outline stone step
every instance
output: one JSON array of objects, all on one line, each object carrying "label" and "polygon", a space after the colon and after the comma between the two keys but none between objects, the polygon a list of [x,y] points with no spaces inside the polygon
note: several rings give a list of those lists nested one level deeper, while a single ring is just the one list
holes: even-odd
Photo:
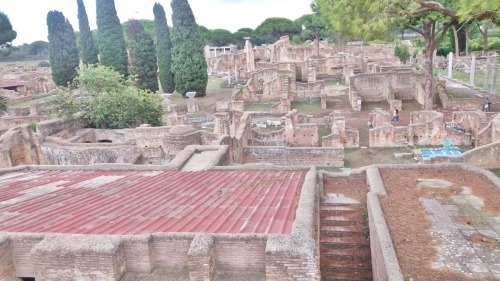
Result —
[{"label": "stone step", "polygon": [[334,216],[343,215],[347,215],[356,213],[356,209],[350,206],[327,205],[325,205],[324,203],[320,208],[320,213],[323,215],[329,215]]},{"label": "stone step", "polygon": [[321,218],[320,225],[321,227],[326,226],[352,226],[361,224],[361,222],[359,222],[350,218],[346,218],[345,216],[326,216]]},{"label": "stone step", "polygon": [[371,254],[370,250],[367,246],[365,249],[361,248],[356,248],[352,249],[348,248],[340,248],[330,249],[326,248],[321,250],[321,257],[329,258],[332,262],[335,261],[371,261]]},{"label": "stone step", "polygon": [[373,279],[372,275],[368,273],[361,274],[345,273],[335,273],[325,272],[324,275],[322,271],[322,276],[321,280],[324,281],[372,281]]},{"label": "stone step", "polygon": [[323,273],[330,272],[341,273],[345,273],[364,274],[368,274],[372,275],[372,272],[371,265],[348,266],[328,265],[326,266],[322,266],[321,268],[321,272]]},{"label": "stone step", "polygon": [[320,245],[320,250],[322,251],[325,249],[344,249],[353,248],[360,249],[364,248],[369,247],[369,241],[349,241],[335,240],[333,239],[338,239],[343,237],[321,237],[320,240],[321,240]]},{"label": "stone step", "polygon": [[[322,268],[328,269],[328,268],[332,269],[339,268],[338,272],[347,272],[347,270],[353,269],[354,272],[361,271],[371,271],[371,259],[367,260],[341,260],[341,261],[322,256],[320,259]],[[358,269],[360,270],[355,270]],[[326,270],[329,271],[331,270]]]},{"label": "stone step", "polygon": [[357,236],[364,236],[364,234],[361,229],[361,228],[355,225],[346,225],[342,226],[334,225],[322,225],[320,231],[322,236],[336,237]]}]

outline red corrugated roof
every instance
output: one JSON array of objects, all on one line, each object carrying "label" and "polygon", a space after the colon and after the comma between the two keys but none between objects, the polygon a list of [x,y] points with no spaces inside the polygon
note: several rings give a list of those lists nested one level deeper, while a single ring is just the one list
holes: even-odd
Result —
[{"label": "red corrugated roof", "polygon": [[305,175],[305,171],[206,171],[198,172],[152,171],[39,171],[14,173],[0,176],[0,231],[9,232],[42,232],[92,234],[141,234],[157,232],[257,233],[290,233],[296,206]]}]

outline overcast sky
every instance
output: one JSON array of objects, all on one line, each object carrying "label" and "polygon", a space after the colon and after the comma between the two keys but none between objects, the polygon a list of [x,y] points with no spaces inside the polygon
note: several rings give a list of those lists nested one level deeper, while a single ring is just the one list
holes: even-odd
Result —
[{"label": "overcast sky", "polygon": [[[239,28],[248,27],[254,29],[268,17],[282,17],[294,20],[305,14],[311,13],[309,6],[312,0],[188,0],[195,16],[197,23],[210,29],[223,28],[235,33]],[[69,20],[76,32],[78,30],[77,7],[76,0],[0,0],[0,10],[8,15],[14,29],[18,33],[17,38],[13,41],[13,45],[19,45],[39,40],[47,41],[47,33],[46,16],[49,10],[60,10]],[[114,0],[120,21],[124,22],[131,18],[142,19],[154,19],[152,9],[155,2],[159,2],[164,8],[167,15],[168,26],[172,26],[170,0]],[[95,29],[95,0],[84,0],[85,5],[91,29]]]}]

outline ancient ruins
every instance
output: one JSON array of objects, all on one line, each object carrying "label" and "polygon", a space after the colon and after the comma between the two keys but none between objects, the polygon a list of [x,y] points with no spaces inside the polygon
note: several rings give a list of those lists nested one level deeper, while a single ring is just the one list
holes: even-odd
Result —
[{"label": "ancient ruins", "polygon": [[[164,95],[164,126],[156,127],[144,124],[136,128],[112,130],[91,128],[81,119],[54,119],[43,101],[56,91],[47,68],[10,65],[0,67],[0,95],[8,98],[9,111],[0,120],[0,195],[0,223],[0,280],[34,279],[39,280],[242,280],[351,280],[408,280],[407,259],[396,256],[402,241],[391,236],[395,214],[383,212],[400,188],[435,188],[450,200],[427,197],[415,206],[422,207],[433,223],[433,230],[441,240],[432,270],[446,269],[455,274],[478,278],[500,278],[500,213],[472,181],[457,182],[462,174],[481,178],[498,198],[500,179],[487,169],[500,169],[500,98],[444,75],[435,75],[434,110],[423,110],[425,77],[422,71],[423,58],[420,54],[404,65],[395,57],[393,45],[353,42],[346,46],[338,46],[320,41],[318,56],[316,43],[294,46],[286,36],[273,44],[254,47],[247,39],[244,50],[233,46],[204,47],[209,76],[231,91],[230,95],[209,103],[202,98],[177,99],[169,95]],[[354,169],[348,167],[349,153],[369,149],[402,148],[392,158],[409,158],[412,164],[378,164]],[[489,65],[498,60],[474,56],[457,60],[436,60],[436,67],[449,67],[473,73],[497,68]],[[423,147],[436,148],[444,145],[468,149],[459,155],[433,155],[426,157],[416,151]],[[457,255],[467,260],[459,267],[448,250],[455,242],[472,243],[474,237],[493,242],[464,248]],[[418,171],[420,177],[403,186],[393,179],[393,174]],[[444,188],[434,181],[433,169],[455,175]],[[482,227],[472,220],[463,222],[464,217],[485,218]],[[486,98],[494,104],[491,111],[482,110]],[[397,108],[401,119],[391,121]],[[446,239],[446,233],[454,233],[453,239]],[[474,248],[479,255],[467,255]]]}]

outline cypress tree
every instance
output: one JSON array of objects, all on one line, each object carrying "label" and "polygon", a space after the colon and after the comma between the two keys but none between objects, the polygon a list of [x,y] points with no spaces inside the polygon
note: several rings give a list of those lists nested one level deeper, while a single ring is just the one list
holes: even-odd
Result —
[{"label": "cypress tree", "polygon": [[61,12],[57,11],[50,11],[47,15],[48,36],[49,44],[50,63],[52,72],[52,76],[55,83],[60,86],[66,86],[73,81],[77,74],[77,69],[79,62],[78,49],[76,43],[76,39],[74,31],[71,25]]},{"label": "cypress tree", "polygon": [[141,24],[138,20],[130,19],[127,30],[129,41],[131,60],[131,73],[134,77],[134,83],[138,88],[155,92],[158,90],[157,66],[156,49],[152,36],[147,32],[145,32]]},{"label": "cypress tree", "polygon": [[109,66],[111,67],[125,76],[128,76],[128,60],[125,42],[122,28],[115,7],[114,0],[96,0],[97,21],[99,50],[100,56],[100,61],[102,65]]},{"label": "cypress tree", "polygon": [[155,32],[157,40],[157,54],[159,73],[159,78],[162,90],[167,93],[172,93],[175,89],[174,75],[171,68],[172,66],[172,61],[171,54],[172,44],[170,38],[169,29],[164,9],[162,5],[158,3],[155,3],[153,8],[154,18]]},{"label": "cypress tree", "polygon": [[80,42],[82,57],[83,64],[98,64],[98,51],[93,39],[92,34],[90,30],[89,23],[84,4],[82,0],[77,0],[78,10],[78,15],[80,35]]},{"label": "cypress tree", "polygon": [[204,55],[203,42],[198,30],[198,26],[189,4],[187,0],[172,0],[171,4],[172,12],[173,29],[172,34],[172,69],[174,73],[176,90],[184,96],[189,91],[196,91],[197,96],[206,96],[206,88],[208,81],[207,67]]}]

